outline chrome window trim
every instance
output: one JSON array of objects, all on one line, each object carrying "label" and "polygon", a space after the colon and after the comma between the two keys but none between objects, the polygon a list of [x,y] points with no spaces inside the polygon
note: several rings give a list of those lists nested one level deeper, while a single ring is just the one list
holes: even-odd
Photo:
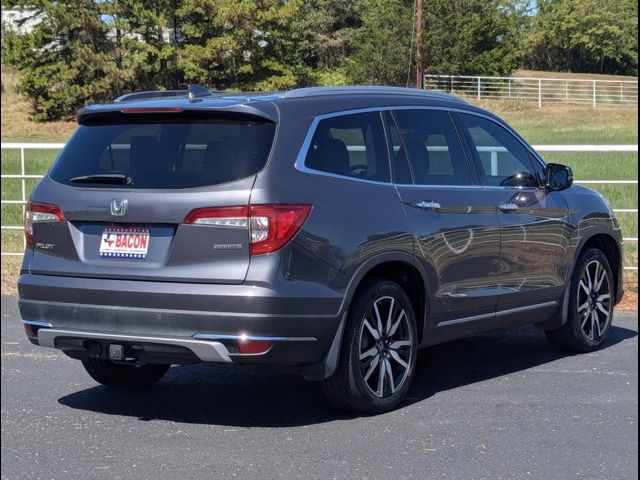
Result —
[{"label": "chrome window trim", "polygon": [[414,184],[394,183],[393,186],[399,188],[427,188],[436,190],[439,189],[448,189],[446,190],[455,189],[461,189],[476,190],[480,191],[485,189],[482,185],[457,185],[435,184]]},{"label": "chrome window trim", "polygon": [[482,113],[455,107],[412,105],[401,105],[399,106],[387,106],[367,107],[333,112],[324,114],[316,115],[308,129],[294,164],[295,169],[304,173],[375,185],[391,187],[466,189],[538,189],[534,187],[522,187],[475,185],[450,185],[428,184],[402,184],[389,181],[385,182],[369,180],[326,172],[307,167],[305,163],[306,157],[319,122],[325,119],[354,114],[400,110],[432,110],[473,115],[486,119],[504,128],[515,137],[536,160],[544,170],[546,164],[535,150],[527,144],[517,132],[507,124],[498,119]]}]

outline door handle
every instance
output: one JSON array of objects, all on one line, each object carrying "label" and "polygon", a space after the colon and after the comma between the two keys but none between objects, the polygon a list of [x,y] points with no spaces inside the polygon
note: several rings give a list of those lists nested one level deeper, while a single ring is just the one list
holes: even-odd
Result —
[{"label": "door handle", "polygon": [[421,201],[417,203],[416,204],[416,208],[417,207],[424,210],[439,210],[441,207],[440,203],[433,201]]},{"label": "door handle", "polygon": [[513,202],[503,202],[499,204],[498,208],[502,211],[504,212],[515,211],[519,208],[517,204]]}]

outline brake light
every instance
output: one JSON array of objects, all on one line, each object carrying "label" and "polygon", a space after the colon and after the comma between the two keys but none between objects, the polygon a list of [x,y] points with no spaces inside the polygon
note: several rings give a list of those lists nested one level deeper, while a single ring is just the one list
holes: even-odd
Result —
[{"label": "brake light", "polygon": [[24,230],[26,241],[28,246],[33,246],[33,223],[52,222],[66,221],[64,215],[57,205],[28,201],[25,212]]},{"label": "brake light", "polygon": [[249,236],[250,254],[257,255],[274,252],[285,246],[298,232],[305,222],[311,210],[311,205],[301,204],[265,204],[260,205],[225,207],[209,207],[192,210],[185,218],[183,224],[209,225],[245,228],[249,230]]},{"label": "brake light", "polygon": [[128,113],[126,114],[135,113],[143,113],[141,114],[150,113],[179,113],[185,110],[181,107],[123,107],[121,110],[122,113]]}]

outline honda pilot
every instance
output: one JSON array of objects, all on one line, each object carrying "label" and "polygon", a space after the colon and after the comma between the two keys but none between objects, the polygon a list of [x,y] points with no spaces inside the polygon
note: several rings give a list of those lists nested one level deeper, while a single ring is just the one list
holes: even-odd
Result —
[{"label": "honda pilot", "polygon": [[36,345],[55,348],[81,361],[91,378],[114,389],[147,387],[160,379],[171,366],[207,362],[267,365],[320,382],[328,401],[338,408],[367,413],[385,412],[397,407],[411,386],[418,349],[491,329],[521,324],[536,324],[556,347],[586,353],[601,348],[610,330],[614,306],[622,297],[622,233],[612,210],[600,194],[573,183],[571,168],[546,162],[503,120],[452,95],[428,91],[387,87],[306,88],[271,94],[215,93],[194,85],[185,90],[135,93],[79,110],[77,130],[31,195],[25,218],[26,251],[19,280],[20,310],[27,336]]}]

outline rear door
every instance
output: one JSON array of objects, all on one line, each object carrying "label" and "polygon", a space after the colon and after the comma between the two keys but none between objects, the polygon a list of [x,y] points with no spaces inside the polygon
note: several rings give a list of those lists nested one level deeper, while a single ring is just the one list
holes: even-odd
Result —
[{"label": "rear door", "polygon": [[570,239],[567,205],[562,193],[549,191],[541,186],[540,179],[542,164],[534,159],[523,142],[496,121],[477,115],[458,113],[457,117],[461,131],[468,141],[487,195],[497,210],[501,228],[500,278],[501,295],[498,310],[517,309],[521,307],[529,308],[558,300],[562,293],[568,266],[567,257]]},{"label": "rear door", "polygon": [[[33,193],[32,200],[56,205],[62,211],[65,221],[33,224],[34,252],[30,265],[31,273],[110,278],[226,283],[241,283],[245,278],[250,258],[247,220],[235,218],[238,210],[248,205],[255,175],[266,163],[274,137],[275,124],[257,117],[204,113],[181,113],[133,114],[114,113],[92,118],[88,124],[80,126],[47,175]],[[187,215],[194,209],[214,208],[203,223],[191,222]]]},{"label": "rear door", "polygon": [[499,296],[498,273],[500,235],[497,214],[489,199],[477,182],[475,173],[467,160],[453,122],[448,111],[428,109],[396,109],[389,113],[390,133],[394,170],[394,179],[415,238],[415,253],[427,271],[432,271],[435,279],[435,294],[430,303],[430,319],[440,326],[452,325],[472,319],[491,319]]}]

